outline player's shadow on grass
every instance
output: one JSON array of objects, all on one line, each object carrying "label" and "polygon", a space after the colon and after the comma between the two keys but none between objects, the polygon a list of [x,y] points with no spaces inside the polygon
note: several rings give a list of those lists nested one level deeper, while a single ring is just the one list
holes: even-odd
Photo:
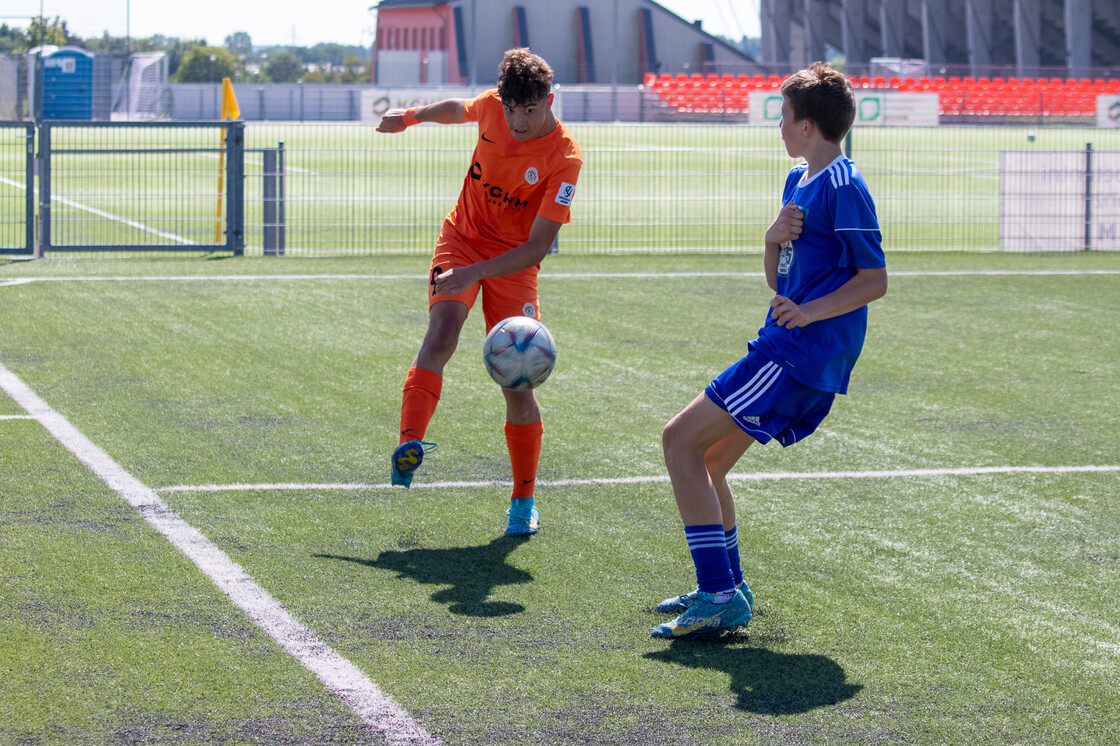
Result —
[{"label": "player's shadow on grass", "polygon": [[501,536],[483,546],[432,549],[420,548],[383,552],[374,560],[332,555],[318,554],[315,557],[353,562],[373,568],[396,572],[398,576],[411,578],[422,584],[451,586],[434,593],[430,598],[435,602],[449,604],[449,611],[456,614],[479,617],[498,617],[522,612],[526,608],[518,603],[491,601],[487,600],[494,588],[499,586],[529,583],[534,579],[530,573],[508,564],[507,559],[513,550],[529,539],[528,536],[513,537]]},{"label": "player's shadow on grass", "polygon": [[864,687],[847,682],[844,670],[833,660],[822,655],[777,653],[761,648],[737,648],[701,641],[678,640],[670,642],[668,649],[643,656],[649,659],[691,668],[723,671],[731,676],[730,690],[739,697],[735,708],[758,714],[775,715],[802,713],[816,708],[836,705],[853,697]]}]

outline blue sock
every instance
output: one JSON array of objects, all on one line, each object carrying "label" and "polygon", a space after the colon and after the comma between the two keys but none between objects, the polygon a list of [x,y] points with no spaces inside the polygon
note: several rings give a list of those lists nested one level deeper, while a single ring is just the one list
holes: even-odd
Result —
[{"label": "blue sock", "polygon": [[723,528],[719,523],[714,525],[686,526],[685,531],[688,546],[696,568],[698,586],[701,592],[714,593],[734,588],[735,584],[729,562]]},{"label": "blue sock", "polygon": [[736,586],[742,584],[743,580],[737,534],[737,526],[733,526],[730,530],[725,532],[726,551],[732,574]]}]

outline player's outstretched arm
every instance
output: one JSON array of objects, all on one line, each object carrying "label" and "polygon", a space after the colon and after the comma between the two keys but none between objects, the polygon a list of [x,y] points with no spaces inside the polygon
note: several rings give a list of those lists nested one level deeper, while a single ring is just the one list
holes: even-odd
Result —
[{"label": "player's outstretched arm", "polygon": [[442,124],[455,124],[467,122],[464,111],[464,99],[448,99],[427,105],[405,109],[392,109],[385,113],[375,131],[385,133],[396,133],[403,132],[407,127],[420,122],[432,122]]}]

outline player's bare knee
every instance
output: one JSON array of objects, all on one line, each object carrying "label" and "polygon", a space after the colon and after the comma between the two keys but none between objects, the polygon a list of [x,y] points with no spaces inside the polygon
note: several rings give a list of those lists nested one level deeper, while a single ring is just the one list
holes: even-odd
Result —
[{"label": "player's bare knee", "polygon": [[667,461],[672,457],[682,453],[685,445],[681,426],[678,418],[675,418],[664,426],[662,433],[662,443],[663,451]]}]

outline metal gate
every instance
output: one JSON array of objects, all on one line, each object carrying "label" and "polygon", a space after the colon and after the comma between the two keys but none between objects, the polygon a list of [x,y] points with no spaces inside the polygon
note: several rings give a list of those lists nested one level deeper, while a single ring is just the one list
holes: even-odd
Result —
[{"label": "metal gate", "polygon": [[0,255],[31,255],[34,250],[34,221],[35,211],[34,162],[35,127],[32,123],[12,122],[0,122]]},{"label": "metal gate", "polygon": [[83,122],[43,123],[39,125],[38,188],[38,256],[52,252],[155,251],[229,251],[238,256],[244,252],[244,122]]}]

